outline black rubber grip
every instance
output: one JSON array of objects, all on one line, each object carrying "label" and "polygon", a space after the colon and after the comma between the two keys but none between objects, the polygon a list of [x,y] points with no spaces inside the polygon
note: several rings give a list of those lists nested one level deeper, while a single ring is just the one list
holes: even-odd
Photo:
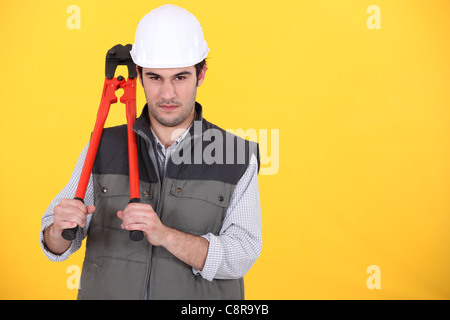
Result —
[{"label": "black rubber grip", "polygon": [[[76,234],[78,230],[78,226],[76,226],[76,227],[68,229],[64,229],[62,232],[62,237],[66,240],[71,241],[75,239],[76,238]],[[84,204],[84,200],[80,198],[77,197],[73,198],[80,201]]]},{"label": "black rubber grip", "polygon": [[73,240],[76,238],[76,234],[78,230],[78,226],[75,227],[70,229],[64,229],[62,232],[62,237],[66,240],[72,241]]},{"label": "black rubber grip", "polygon": [[[142,231],[138,230],[132,230],[131,232],[130,230],[129,236],[132,241],[141,241],[144,237],[144,235]],[[130,199],[129,203],[139,203],[141,202],[139,198],[134,198]]]}]

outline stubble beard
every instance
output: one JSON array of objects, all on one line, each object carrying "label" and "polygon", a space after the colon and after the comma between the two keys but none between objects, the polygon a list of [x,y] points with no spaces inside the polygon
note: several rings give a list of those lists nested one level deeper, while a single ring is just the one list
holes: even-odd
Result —
[{"label": "stubble beard", "polygon": [[[155,104],[151,103],[147,98],[149,112],[151,115],[157,122],[166,127],[175,127],[183,123],[191,114],[194,108],[195,104],[196,94],[196,90],[187,104],[185,108],[182,103],[177,101],[160,101]],[[174,118],[165,117],[164,115],[159,113],[159,105],[163,104],[169,104],[178,105],[177,109],[181,109],[182,112],[176,117]]]}]

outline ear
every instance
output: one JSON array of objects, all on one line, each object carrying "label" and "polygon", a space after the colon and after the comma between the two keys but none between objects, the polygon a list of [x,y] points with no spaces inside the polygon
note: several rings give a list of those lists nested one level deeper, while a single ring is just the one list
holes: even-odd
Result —
[{"label": "ear", "polygon": [[200,87],[203,82],[205,78],[205,75],[207,70],[207,66],[205,65],[200,73],[198,77],[197,86],[198,87]]}]

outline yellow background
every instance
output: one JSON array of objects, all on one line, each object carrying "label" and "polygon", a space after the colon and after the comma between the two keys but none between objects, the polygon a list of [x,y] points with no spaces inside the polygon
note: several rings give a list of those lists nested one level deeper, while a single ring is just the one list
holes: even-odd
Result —
[{"label": "yellow background", "polygon": [[[280,151],[278,174],[260,176],[264,244],[261,256],[245,278],[247,299],[450,299],[450,141],[450,1],[412,1],[363,0],[343,1],[258,0],[196,1],[171,1],[193,12],[203,25],[205,37],[211,50],[206,81],[199,90],[198,101],[204,105],[206,118],[226,129],[279,129],[279,143],[271,149]],[[84,248],[62,263],[48,262],[39,246],[40,218],[52,199],[68,181],[77,158],[88,139],[94,123],[103,83],[105,53],[114,44],[133,43],[136,26],[141,17],[165,1],[11,0],[0,2],[0,98],[0,159],[1,247],[0,299],[75,299],[76,291],[67,288],[67,267],[82,264]],[[381,29],[368,29],[366,22],[371,15],[365,11],[372,3],[380,7]],[[81,10],[81,29],[68,29],[68,5],[77,5]],[[381,289],[370,289],[366,286],[369,265],[379,265]],[[113,105],[107,126],[125,122],[124,106]],[[140,87],[138,93],[138,113],[146,100]]]}]

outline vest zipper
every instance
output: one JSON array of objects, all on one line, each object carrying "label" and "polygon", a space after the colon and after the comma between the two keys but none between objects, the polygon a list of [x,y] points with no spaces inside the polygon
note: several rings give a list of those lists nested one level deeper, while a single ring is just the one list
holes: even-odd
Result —
[{"label": "vest zipper", "polygon": [[[160,173],[158,165],[159,161],[159,157],[155,153],[157,153],[156,148],[151,141],[148,142],[152,145],[153,152],[149,152],[149,155],[152,161],[154,167],[156,171],[160,188],[158,196],[157,204],[155,212],[157,213],[158,217],[160,217],[160,207],[162,198],[161,195],[164,194],[165,180],[170,163],[170,154],[167,160],[167,166],[164,171],[164,175],[161,180]],[[146,278],[146,282],[144,294],[144,300],[150,300],[150,295],[149,291],[150,287],[150,282],[152,263],[152,259],[154,252],[154,247],[155,246],[151,245],[151,252],[148,264],[149,266]],[[203,131],[200,135],[196,134],[192,135],[188,140],[193,140],[196,138],[203,136]],[[139,132],[143,135],[142,131]]]},{"label": "vest zipper", "polygon": [[[156,150],[157,149],[153,148],[153,153],[150,152],[150,157],[152,161],[154,167],[156,171],[160,188],[158,195],[157,205],[156,206],[155,211],[160,218],[160,209],[162,197],[161,196],[164,190],[166,173],[169,165],[169,160],[167,164],[167,168],[164,171],[164,175],[161,180],[160,172],[158,167],[159,159],[155,154]],[[150,295],[149,291],[150,287],[150,280],[152,264],[152,258],[155,250],[153,245],[151,245],[151,253],[149,258],[148,269],[144,294],[144,300],[150,300]]]}]

